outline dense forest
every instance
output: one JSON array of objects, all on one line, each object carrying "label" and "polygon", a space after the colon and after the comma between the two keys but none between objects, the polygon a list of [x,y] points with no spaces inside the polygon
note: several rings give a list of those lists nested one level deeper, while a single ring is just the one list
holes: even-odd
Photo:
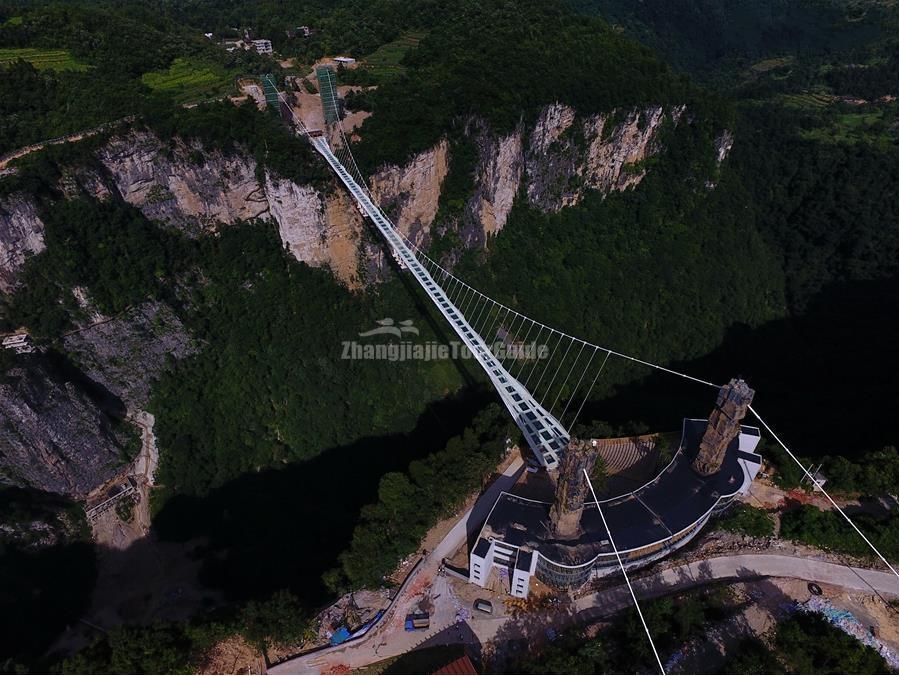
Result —
[{"label": "dense forest", "polygon": [[[716,673],[751,674],[804,673],[812,674],[829,673],[859,674],[888,672],[888,665],[875,650],[862,644],[814,613],[796,612],[772,626],[764,642],[756,638],[745,640],[723,666],[716,665]],[[593,636],[573,632],[543,647],[525,661],[518,662],[510,673],[552,674],[651,673],[657,665],[636,611],[627,610]],[[659,599],[642,604],[643,613],[661,657],[669,669],[678,665],[677,659],[684,656],[675,651],[687,640],[724,622],[735,614],[739,607],[729,595],[726,587],[714,591]]]},{"label": "dense forest", "polygon": [[645,0],[635,3],[624,0],[571,0],[571,6],[585,14],[602,16],[610,23],[624,28],[628,33],[664,56],[667,62],[719,87],[732,87],[735,77],[743,76],[747,67],[767,57],[787,57],[801,63],[803,69],[816,66],[823,59],[855,60],[882,37],[893,36],[889,28],[895,26],[896,15],[877,3],[853,4],[833,0],[801,0],[794,2],[779,0],[757,0],[750,3],[731,0]]}]

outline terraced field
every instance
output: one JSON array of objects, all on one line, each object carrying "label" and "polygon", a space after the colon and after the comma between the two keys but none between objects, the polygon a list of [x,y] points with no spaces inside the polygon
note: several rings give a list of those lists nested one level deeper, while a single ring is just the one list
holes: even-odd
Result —
[{"label": "terraced field", "polygon": [[844,144],[866,143],[886,151],[894,149],[899,138],[899,131],[895,123],[897,116],[897,106],[866,108],[858,112],[844,113],[836,116],[832,123],[802,132],[802,137],[821,142]]},{"label": "terraced field", "polygon": [[790,55],[785,57],[781,57],[765,59],[753,64],[750,68],[751,71],[755,73],[762,73],[790,66],[794,62],[794,58]]},{"label": "terraced field", "polygon": [[178,103],[188,103],[226,94],[232,83],[231,74],[224,68],[184,58],[178,58],[171,65],[168,70],[148,72],[141,77],[142,82],[153,90],[171,93]]},{"label": "terraced field", "polygon": [[80,62],[71,55],[67,50],[61,49],[17,48],[10,49],[0,49],[0,65],[5,65],[21,59],[30,62],[36,69],[53,69],[58,71],[71,70],[83,71],[89,69],[88,65]]},{"label": "terraced field", "polygon": [[803,92],[782,95],[782,100],[785,104],[796,107],[805,108],[809,107],[814,108],[822,108],[832,103],[837,100],[836,96],[825,92],[809,91]]},{"label": "terraced field", "polygon": [[383,45],[362,60],[364,66],[370,69],[380,78],[388,77],[402,73],[405,69],[400,63],[407,52],[415,48],[424,36],[425,32],[407,32],[395,40]]}]

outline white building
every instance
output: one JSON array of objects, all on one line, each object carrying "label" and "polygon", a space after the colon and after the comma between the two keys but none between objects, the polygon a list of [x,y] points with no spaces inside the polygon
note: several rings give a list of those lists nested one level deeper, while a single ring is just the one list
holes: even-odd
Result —
[{"label": "white building", "polygon": [[334,58],[335,63],[344,65],[345,66],[351,65],[356,63],[355,59],[351,57],[340,56]]},{"label": "white building", "polygon": [[251,42],[253,48],[257,53],[271,55],[273,52],[271,41],[267,39],[256,39]]},{"label": "white building", "polygon": [[20,333],[9,335],[3,338],[2,345],[5,349],[12,350],[17,354],[30,353],[34,352],[34,348],[30,341],[29,337],[27,333]]}]

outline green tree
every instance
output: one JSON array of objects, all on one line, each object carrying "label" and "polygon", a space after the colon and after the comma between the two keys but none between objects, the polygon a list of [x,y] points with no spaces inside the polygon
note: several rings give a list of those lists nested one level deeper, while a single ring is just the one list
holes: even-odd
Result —
[{"label": "green tree", "polygon": [[286,590],[281,590],[272,595],[268,600],[260,602],[252,601],[245,606],[240,618],[241,632],[248,642],[264,650],[270,645],[298,645],[314,630],[309,613],[292,593]]}]

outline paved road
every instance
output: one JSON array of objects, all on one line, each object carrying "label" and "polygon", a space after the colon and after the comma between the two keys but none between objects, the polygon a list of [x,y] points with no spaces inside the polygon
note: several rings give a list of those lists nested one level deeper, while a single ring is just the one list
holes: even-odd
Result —
[{"label": "paved road", "polygon": [[[899,579],[893,573],[856,568],[805,558],[772,554],[748,554],[720,557],[675,567],[632,581],[635,593],[640,600],[654,598],[717,581],[775,577],[799,579],[833,585],[847,589],[872,593],[877,592],[889,597],[899,597]],[[580,598],[574,603],[572,619],[578,623],[609,616],[634,604],[625,584]],[[490,618],[475,616],[471,626],[482,644],[494,638],[506,622],[506,618]]]},{"label": "paved road", "polygon": [[[329,648],[276,665],[268,670],[273,674],[311,674],[320,673],[339,665],[357,669],[375,661],[404,653],[414,648],[427,637],[455,623],[456,603],[445,577],[436,574],[443,560],[462,546],[468,533],[479,526],[485,519],[502,491],[510,490],[525,466],[521,458],[516,458],[504,472],[482,494],[471,509],[466,512],[428,556],[407,584],[404,592],[396,601],[393,611],[374,629],[364,637],[347,645]],[[423,591],[429,591],[435,607],[432,612],[432,629],[427,632],[405,632],[403,625],[405,616],[417,603]]]},{"label": "paved road", "polygon": [[[640,599],[656,597],[714,581],[745,578],[778,577],[814,581],[853,590],[899,596],[899,578],[889,572],[869,570],[805,558],[771,554],[747,554],[719,557],[672,568],[632,582],[635,593]],[[575,608],[589,618],[592,612],[598,616],[610,614],[634,604],[625,585],[621,586],[578,599]]]}]

